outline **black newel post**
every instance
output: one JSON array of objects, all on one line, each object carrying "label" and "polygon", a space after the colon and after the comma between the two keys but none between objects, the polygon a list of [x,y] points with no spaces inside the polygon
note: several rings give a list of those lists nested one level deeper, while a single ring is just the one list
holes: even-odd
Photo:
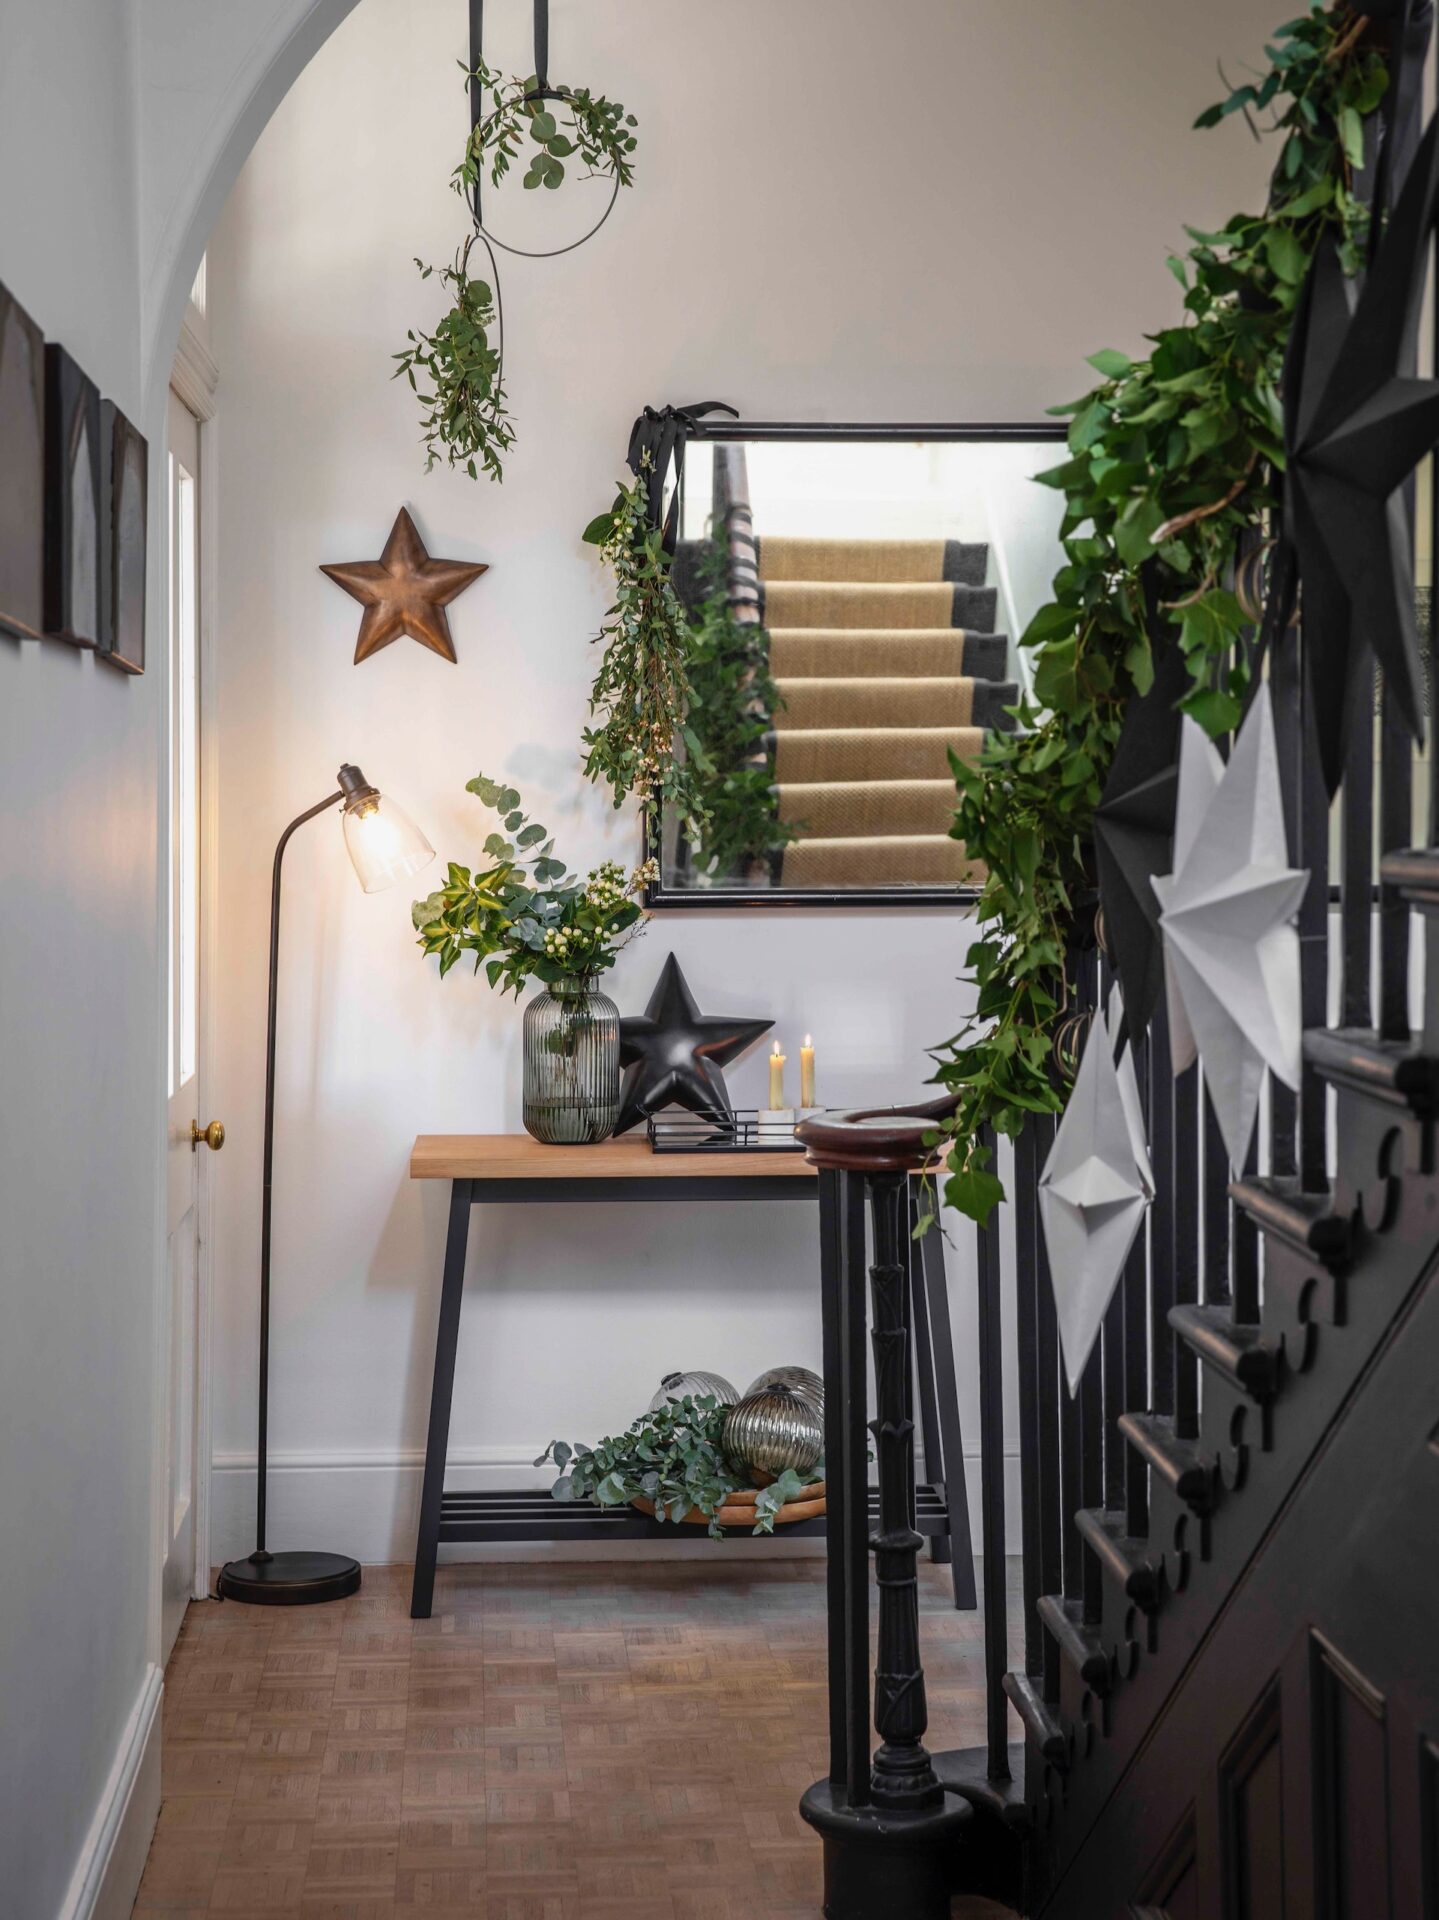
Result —
[{"label": "black newel post", "polygon": [[919,1644],[917,1557],[924,1540],[912,1524],[914,1473],[914,1424],[908,1413],[906,1387],[912,1364],[909,1328],[906,1321],[907,1264],[903,1263],[901,1235],[907,1195],[907,1176],[894,1174],[875,1178],[870,1186],[875,1260],[870,1272],[872,1311],[871,1339],[876,1385],[876,1418],[870,1423],[878,1466],[879,1526],[873,1542],[878,1590],[878,1655],[875,1673],[874,1718],[882,1743],[873,1761],[871,1796],[876,1806],[919,1809],[937,1806],[944,1797],[923,1742],[927,1710]]},{"label": "black newel post", "polygon": [[[828,1481],[830,1772],[803,1796],[800,1812],[824,1839],[825,1920],[949,1920],[958,1841],[974,1810],[940,1781],[924,1743],[927,1713],[920,1649],[917,1560],[923,1538],[916,1528],[908,1246],[909,1178],[924,1167],[935,1110],[829,1116],[803,1123],[799,1133],[821,1174],[821,1283],[825,1320],[826,1472]],[[881,1744],[871,1755],[868,1624],[871,1559],[878,1592],[878,1651],[874,1670],[873,1719]],[[873,1437],[879,1519],[870,1531],[865,1426]],[[875,1418],[869,1422],[864,1344],[867,1303],[875,1378]],[[865,1260],[865,1197],[871,1211],[873,1260]]]}]

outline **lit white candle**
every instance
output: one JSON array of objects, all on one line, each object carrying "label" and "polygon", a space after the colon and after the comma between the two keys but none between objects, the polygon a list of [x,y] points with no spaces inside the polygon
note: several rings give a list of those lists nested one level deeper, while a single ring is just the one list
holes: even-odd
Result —
[{"label": "lit white candle", "polygon": [[783,1082],[783,1071],[787,1058],[781,1051],[779,1042],[776,1038],[769,1062],[769,1107],[772,1112],[783,1109],[785,1105]]},{"label": "lit white candle", "polygon": [[800,1077],[801,1083],[800,1104],[803,1109],[813,1109],[817,1104],[815,1096],[815,1053],[811,1034],[806,1034],[800,1052]]}]

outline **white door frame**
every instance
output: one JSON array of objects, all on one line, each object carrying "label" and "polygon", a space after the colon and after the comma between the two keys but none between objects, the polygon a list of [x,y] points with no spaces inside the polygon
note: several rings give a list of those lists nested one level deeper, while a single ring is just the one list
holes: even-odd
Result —
[{"label": "white door frame", "polygon": [[[217,369],[208,349],[204,316],[192,307],[187,311],[169,385],[197,421],[200,475],[198,634],[200,782],[199,1022],[197,1036],[197,1084],[214,1100],[214,993],[209,989],[218,945],[218,804],[215,653],[217,552],[215,501],[218,458]],[[190,1590],[196,1599],[210,1594],[211,1432],[211,1346],[213,1275],[213,1170],[209,1153],[199,1156],[197,1200],[196,1347],[195,1361],[194,1560]],[[169,1288],[162,1280],[162,1309],[157,1316],[154,1359],[157,1409],[152,1475],[157,1547],[164,1539],[164,1516],[168,1500],[168,1448],[164,1407],[170,1355]],[[165,851],[161,953],[168,951],[170,817],[167,797],[160,838]],[[166,645],[157,649],[162,665],[161,713],[169,713],[171,667],[167,612],[164,622]],[[169,579],[168,517],[163,515],[165,552],[162,578]],[[156,1568],[155,1633],[160,1631],[160,1599]],[[161,1034],[162,1058],[169,1031]],[[170,764],[168,742],[163,766]]]}]

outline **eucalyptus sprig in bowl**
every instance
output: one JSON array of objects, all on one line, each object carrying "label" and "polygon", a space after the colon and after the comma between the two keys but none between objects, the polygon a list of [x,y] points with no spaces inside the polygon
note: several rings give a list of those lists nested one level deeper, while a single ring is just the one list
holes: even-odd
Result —
[{"label": "eucalyptus sprig in bowl", "polygon": [[490,833],[483,845],[492,865],[476,871],[451,861],[444,885],[412,908],[421,951],[437,959],[442,978],[468,952],[491,986],[520,995],[532,977],[546,989],[525,1011],[523,1124],[535,1137],[551,1144],[589,1144],[613,1132],[619,1105],[619,1014],[614,1004],[594,983],[644,923],[636,896],[653,876],[652,862],[635,867],[628,876],[616,862],[602,862],[582,880],[567,871],[546,828],[526,815],[518,791],[480,774],[466,788],[502,816],[504,830]]},{"label": "eucalyptus sprig in bowl", "polygon": [[562,1502],[587,1501],[605,1508],[633,1503],[665,1524],[705,1524],[711,1537],[722,1538],[726,1529],[745,1525],[755,1534],[771,1534],[776,1523],[823,1513],[823,1462],[806,1474],[790,1469],[759,1488],[752,1470],[725,1450],[724,1429],[729,1408],[712,1395],[684,1396],[645,1412],[622,1435],[603,1439],[593,1448],[554,1440],[534,1465],[554,1464],[560,1471],[550,1493]]}]

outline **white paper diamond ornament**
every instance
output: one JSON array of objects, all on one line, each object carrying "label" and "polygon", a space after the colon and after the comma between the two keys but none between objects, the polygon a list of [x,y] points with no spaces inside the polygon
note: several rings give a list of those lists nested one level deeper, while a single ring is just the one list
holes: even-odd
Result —
[{"label": "white paper diamond ornament", "polygon": [[1116,1068],[1109,1029],[1102,1011],[1096,1011],[1075,1082],[1039,1181],[1039,1207],[1047,1248],[1061,1344],[1071,1395],[1075,1393],[1134,1238],[1153,1196],[1153,1178],[1143,1132],[1131,1053],[1127,1046]]}]

